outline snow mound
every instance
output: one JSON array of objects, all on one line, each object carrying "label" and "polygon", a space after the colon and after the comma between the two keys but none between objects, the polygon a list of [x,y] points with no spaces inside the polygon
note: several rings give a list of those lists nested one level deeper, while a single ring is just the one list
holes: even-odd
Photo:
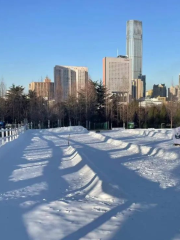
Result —
[{"label": "snow mound", "polygon": [[[160,188],[165,189],[175,187],[178,189],[179,179],[176,173],[176,169],[178,169],[180,164],[179,155],[179,149],[173,148],[168,149],[161,146],[159,147],[151,145],[152,146],[142,145],[138,144],[121,140],[117,140],[105,135],[100,134],[96,133],[89,133],[91,136],[111,145],[114,145],[121,149],[120,155],[122,158],[122,150],[125,150],[130,157],[127,162],[121,164],[131,170],[135,171],[140,177],[145,178],[153,182],[158,182]],[[165,135],[163,139],[166,139]],[[115,155],[119,153],[116,152]]]},{"label": "snow mound", "polygon": [[123,130],[130,134],[136,134],[138,135],[151,137],[158,138],[163,138],[172,139],[172,135],[173,135],[172,129],[125,129],[127,130]]},{"label": "snow mound", "polygon": [[[69,189],[67,189],[71,192],[70,195],[67,191],[67,195],[63,198],[67,200],[71,198],[77,199],[81,196],[83,196],[87,199],[91,200],[94,199],[95,201],[108,202],[108,203],[117,202],[118,200],[107,193],[106,194],[103,190],[102,181],[94,171],[86,164],[85,163],[82,157],[74,147],[70,146],[66,149],[64,149],[64,156],[67,156],[62,159],[61,167],[60,165],[60,169],[65,171],[68,169],[72,168],[76,168],[77,166],[81,166],[74,174],[70,173],[63,176],[65,180],[69,185]],[[109,187],[110,189],[109,183],[106,183],[106,188]]]},{"label": "snow mound", "polygon": [[69,127],[64,127],[52,129],[48,130],[55,133],[65,134],[72,133],[77,134],[88,133],[88,130],[85,128],[81,126],[67,126]]},{"label": "snow mound", "polygon": [[161,158],[163,157],[163,159],[173,160],[177,159],[178,155],[177,152],[173,151],[169,151],[160,147],[155,147],[143,145],[127,142],[120,140],[116,140],[112,138],[98,133],[91,132],[88,134],[102,141],[106,142],[115,146],[119,146],[121,148],[127,148],[127,150],[137,154],[140,153],[143,155],[155,156]]}]

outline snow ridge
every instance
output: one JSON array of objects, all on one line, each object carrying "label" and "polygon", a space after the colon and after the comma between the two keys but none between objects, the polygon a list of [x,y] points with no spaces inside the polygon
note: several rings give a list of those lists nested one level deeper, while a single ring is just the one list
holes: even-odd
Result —
[{"label": "snow ridge", "polygon": [[116,146],[121,146],[119,147],[124,148],[130,145],[130,146],[128,149],[128,151],[131,151],[135,153],[141,152],[141,154],[145,155],[150,154],[148,155],[152,156],[156,155],[158,157],[162,157],[162,156],[166,159],[172,159],[172,160],[177,158],[177,154],[175,152],[171,152],[164,150],[166,149],[160,148],[156,148],[143,145],[140,145],[132,143],[128,143],[124,141],[120,140],[116,140],[112,138],[99,133],[90,132],[89,135],[91,135],[91,136],[99,139],[106,142]]}]

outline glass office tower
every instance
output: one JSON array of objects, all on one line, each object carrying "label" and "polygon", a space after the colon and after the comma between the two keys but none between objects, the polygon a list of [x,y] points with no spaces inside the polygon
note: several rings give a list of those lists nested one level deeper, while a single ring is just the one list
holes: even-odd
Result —
[{"label": "glass office tower", "polygon": [[138,79],[138,78],[142,73],[142,23],[141,21],[133,20],[129,20],[128,22],[127,20],[126,37],[126,54],[132,61],[132,79]]}]

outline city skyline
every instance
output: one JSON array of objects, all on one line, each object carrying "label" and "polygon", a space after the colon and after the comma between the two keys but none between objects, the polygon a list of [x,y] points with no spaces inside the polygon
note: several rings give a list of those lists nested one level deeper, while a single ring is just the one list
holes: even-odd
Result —
[{"label": "city skyline", "polygon": [[[179,25],[178,14],[178,7],[180,3],[176,1],[171,1],[162,9],[162,1],[147,3],[140,1],[125,3],[120,4],[118,0],[90,2],[76,1],[69,6],[66,2],[60,3],[55,1],[56,4],[31,1],[31,3],[26,3],[20,0],[18,4],[13,2],[9,8],[9,2],[3,2],[0,11],[1,42],[0,47],[1,56],[0,61],[0,79],[4,78],[8,88],[13,84],[25,86],[27,91],[29,83],[33,81],[39,81],[47,75],[53,80],[53,67],[58,64],[81,66],[88,66],[90,75],[94,81],[102,79],[102,58],[106,56],[116,57],[116,51],[118,47],[120,54],[125,54],[126,44],[126,21],[133,19],[137,19],[143,22],[143,72],[147,77],[147,90],[152,88],[153,84],[164,83],[169,87],[173,78],[175,86],[178,82],[178,77],[180,70],[180,56],[179,41],[180,34],[177,30]],[[123,11],[123,14],[119,14],[120,7],[129,11]],[[139,6],[141,6],[141,14],[139,14]],[[71,14],[75,12],[75,19]],[[68,6],[69,12],[65,11]],[[169,13],[173,11],[173,15]],[[57,31],[58,27],[61,31]]]}]

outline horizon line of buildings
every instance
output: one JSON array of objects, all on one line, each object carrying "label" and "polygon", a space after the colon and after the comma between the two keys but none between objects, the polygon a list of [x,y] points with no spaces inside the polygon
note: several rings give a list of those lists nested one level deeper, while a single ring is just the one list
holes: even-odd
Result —
[{"label": "horizon line of buildings", "polygon": [[[147,98],[158,98],[164,102],[167,97],[166,88],[165,84],[154,85],[152,90],[146,91],[146,75],[142,75],[142,69],[143,37],[142,22],[135,20],[128,20],[126,26],[126,55],[119,55],[116,57],[103,57],[103,84],[111,94],[119,95],[121,103],[128,103],[134,100],[139,100]],[[33,90],[37,92],[37,96],[41,96],[49,100],[62,101],[66,100],[69,96],[73,94],[77,96],[79,91],[86,88],[88,80],[88,67],[66,66],[56,65],[54,68],[54,83],[48,77],[42,82],[33,82],[29,84],[29,90]],[[180,77],[179,80],[179,86],[168,89],[168,95],[179,100],[180,100]]]},{"label": "horizon line of buildings", "polygon": [[[103,82],[110,94],[117,94],[123,97],[121,101],[125,103],[129,102],[133,99],[138,99],[141,97],[145,97],[146,87],[146,76],[142,74],[142,22],[135,20],[127,20],[126,35],[126,56],[120,55],[116,57],[107,57],[103,58]],[[67,99],[69,95],[75,94],[82,89],[85,89],[87,84],[88,78],[88,67],[62,66],[58,66],[57,64],[54,68],[54,91],[53,88],[53,84],[47,77],[43,83],[37,82],[32,82],[29,86],[29,90],[35,90],[37,94],[47,98],[48,99],[53,99],[53,91],[55,101],[59,101]]]}]

